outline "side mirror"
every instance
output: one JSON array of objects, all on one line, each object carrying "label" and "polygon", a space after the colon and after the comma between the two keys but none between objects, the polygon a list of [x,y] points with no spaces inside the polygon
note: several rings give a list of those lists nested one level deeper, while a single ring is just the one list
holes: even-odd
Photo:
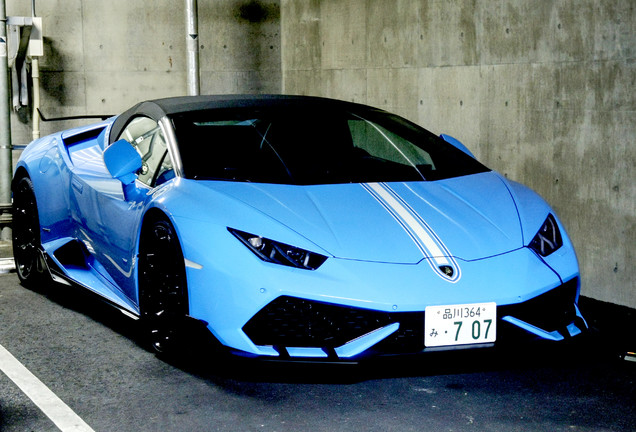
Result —
[{"label": "side mirror", "polygon": [[440,137],[447,142],[470,156],[475,159],[476,159],[474,155],[465,145],[455,138],[451,136],[445,134],[441,134]]},{"label": "side mirror", "polygon": [[131,144],[124,139],[120,139],[106,148],[103,153],[104,162],[108,170],[113,177],[121,181],[125,185],[133,184],[137,177],[136,173],[142,168],[142,161],[141,157]]}]

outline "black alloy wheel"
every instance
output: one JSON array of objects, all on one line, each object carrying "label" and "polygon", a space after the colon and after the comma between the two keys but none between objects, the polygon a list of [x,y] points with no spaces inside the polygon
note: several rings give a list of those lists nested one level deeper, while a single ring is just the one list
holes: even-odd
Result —
[{"label": "black alloy wheel", "polygon": [[36,200],[32,181],[26,176],[14,182],[13,195],[13,209],[12,234],[13,252],[17,274],[21,283],[30,288],[35,288],[46,282],[47,272],[41,251],[40,225]]},{"label": "black alloy wheel", "polygon": [[152,348],[159,354],[172,354],[177,350],[181,332],[188,312],[186,276],[184,259],[180,244],[172,225],[167,219],[159,218],[145,224],[141,234],[139,261],[139,299],[142,322],[149,337]]}]

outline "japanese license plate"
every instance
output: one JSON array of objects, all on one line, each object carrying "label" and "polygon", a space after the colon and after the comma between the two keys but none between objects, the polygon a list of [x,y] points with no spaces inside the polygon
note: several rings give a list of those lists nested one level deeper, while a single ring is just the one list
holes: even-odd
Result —
[{"label": "japanese license plate", "polygon": [[430,306],[425,308],[425,346],[430,347],[475,344],[492,342],[496,341],[496,303],[489,303],[462,304],[454,305]]}]

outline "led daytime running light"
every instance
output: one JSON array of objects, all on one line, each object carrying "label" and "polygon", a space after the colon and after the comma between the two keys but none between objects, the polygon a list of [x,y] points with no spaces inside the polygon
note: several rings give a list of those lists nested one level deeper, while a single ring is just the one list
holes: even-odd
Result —
[{"label": "led daytime running light", "polygon": [[529,246],[530,248],[543,257],[545,257],[551,254],[560,248],[563,244],[562,238],[556,221],[553,215],[549,214],[544,223],[531,242]]}]

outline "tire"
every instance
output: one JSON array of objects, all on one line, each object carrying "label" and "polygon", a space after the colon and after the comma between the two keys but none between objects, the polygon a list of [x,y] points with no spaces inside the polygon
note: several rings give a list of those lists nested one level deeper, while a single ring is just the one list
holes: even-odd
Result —
[{"label": "tire", "polygon": [[174,354],[179,348],[180,337],[188,311],[186,275],[184,259],[179,240],[171,223],[165,218],[156,218],[144,224],[140,238],[139,257],[139,300],[142,324],[153,350],[159,354]]},{"label": "tire", "polygon": [[31,288],[43,288],[49,279],[41,249],[41,238],[39,218],[37,205],[32,181],[27,177],[22,177],[14,183],[13,192],[13,213],[12,232],[13,252],[17,275],[22,285]]}]

